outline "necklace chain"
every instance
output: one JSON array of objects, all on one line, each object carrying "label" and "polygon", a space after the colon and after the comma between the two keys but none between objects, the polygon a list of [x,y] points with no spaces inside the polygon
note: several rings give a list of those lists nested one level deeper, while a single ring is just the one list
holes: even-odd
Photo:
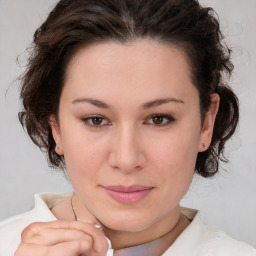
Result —
[{"label": "necklace chain", "polygon": [[71,198],[71,206],[75,219],[76,222],[78,220],[73,204],[73,199],[74,193]]}]

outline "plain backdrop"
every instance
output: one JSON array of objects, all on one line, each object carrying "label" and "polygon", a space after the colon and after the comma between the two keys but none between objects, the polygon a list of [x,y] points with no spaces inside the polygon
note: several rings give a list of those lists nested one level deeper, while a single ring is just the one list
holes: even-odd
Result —
[{"label": "plain backdrop", "polygon": [[[207,180],[196,176],[189,191],[183,200],[181,205],[199,209],[204,220],[207,225],[224,231],[235,238],[246,242],[256,247],[256,85],[255,73],[256,67],[256,14],[256,0],[205,0],[200,2],[205,5],[213,7],[218,13],[223,31],[227,38],[227,43],[233,47],[233,61],[235,65],[235,71],[231,82],[240,100],[241,118],[238,132],[227,146],[227,154],[231,163],[221,166],[226,170],[222,170],[214,179]],[[25,66],[27,55],[25,51],[31,42],[35,30],[44,20],[56,1],[52,0],[0,0],[0,146],[0,220],[33,208],[33,195],[38,192],[49,191],[68,191],[72,188],[63,175],[49,168],[42,152],[34,146],[19,124],[17,114],[20,108],[17,77],[21,74],[24,69],[16,64],[16,58],[19,54],[20,66]]]}]

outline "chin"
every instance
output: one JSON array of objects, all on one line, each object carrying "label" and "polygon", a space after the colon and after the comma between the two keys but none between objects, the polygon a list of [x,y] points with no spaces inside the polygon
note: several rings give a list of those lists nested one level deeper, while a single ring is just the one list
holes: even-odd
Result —
[{"label": "chin", "polygon": [[110,216],[104,216],[104,220],[103,218],[101,223],[106,227],[106,228],[114,230],[130,232],[138,232],[146,229],[151,226],[154,222],[151,215],[150,219],[147,215],[147,217],[137,214],[129,214],[125,213],[127,214],[117,214]]}]

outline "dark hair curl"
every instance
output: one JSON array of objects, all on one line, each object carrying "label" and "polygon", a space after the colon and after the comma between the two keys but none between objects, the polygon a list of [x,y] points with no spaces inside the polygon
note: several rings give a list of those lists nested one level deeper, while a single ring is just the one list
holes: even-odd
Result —
[{"label": "dark hair curl", "polygon": [[231,51],[223,42],[224,38],[220,30],[218,20],[212,8],[203,7],[195,0],[83,0],[60,0],[51,12],[45,22],[35,31],[32,51],[28,63],[27,69],[22,78],[21,97],[24,108],[19,114],[20,122],[26,129],[33,142],[48,154],[49,163],[54,167],[65,167],[64,159],[55,153],[55,144],[49,123],[49,117],[53,115],[58,116],[58,109],[60,96],[65,78],[65,71],[70,59],[81,47],[97,42],[103,42],[112,40],[124,43],[140,38],[151,38],[180,48],[187,56],[190,66],[193,83],[199,91],[202,121],[211,103],[210,95],[217,92],[220,97],[220,105],[215,123],[211,145],[206,151],[198,153],[195,170],[203,177],[213,176],[218,170],[219,160],[227,162],[223,154],[225,142],[232,136],[235,131],[239,118],[238,99],[229,86],[225,83],[224,78],[231,75],[233,68],[230,58]]}]

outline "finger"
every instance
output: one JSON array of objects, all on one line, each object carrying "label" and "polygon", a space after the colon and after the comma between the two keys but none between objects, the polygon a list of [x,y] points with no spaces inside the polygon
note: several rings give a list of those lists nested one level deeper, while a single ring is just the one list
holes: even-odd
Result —
[{"label": "finger", "polygon": [[43,256],[48,255],[47,252],[48,252],[48,248],[44,246],[38,245],[26,244],[22,242],[21,242],[19,246],[16,251],[15,250],[14,256]]},{"label": "finger", "polygon": [[93,252],[92,244],[92,240],[83,239],[81,240],[77,240],[65,242],[60,244],[56,244],[56,245],[51,247],[48,253],[49,256],[96,256],[100,254]]},{"label": "finger", "polygon": [[40,233],[36,235],[31,236],[22,238],[23,243],[39,245],[51,246],[64,242],[75,240],[80,240],[88,237],[93,245],[94,241],[92,237],[88,234],[79,230],[69,229],[41,229]]},{"label": "finger", "polygon": [[94,250],[99,251],[103,250],[102,249],[107,247],[108,249],[108,243],[105,236],[104,232],[100,229],[95,227],[95,224],[87,222],[73,221],[74,222],[59,221],[55,221],[50,223],[51,227],[49,228],[55,229],[60,227],[70,229],[74,229],[79,230],[88,234],[93,238]]},{"label": "finger", "polygon": [[[100,251],[104,248],[108,247],[108,245],[103,231],[97,228],[91,223],[80,222],[74,221],[75,222],[57,221],[52,222],[38,223],[34,223],[30,224],[27,228],[23,230],[22,235],[22,240],[27,243],[33,243],[32,239],[36,237],[38,238],[37,243],[41,244],[50,245],[55,244],[61,242],[67,241],[71,235],[68,234],[68,230],[75,230],[91,236],[93,240],[94,250]],[[82,234],[76,232],[78,240]],[[55,230],[59,230],[62,232],[56,234]],[[49,239],[46,238],[49,234]],[[49,240],[52,241],[54,242],[49,242]]]},{"label": "finger", "polygon": [[14,255],[15,256],[48,256],[100,256],[100,254],[94,253],[93,254],[91,240],[83,239],[81,240],[75,240],[61,243],[53,246],[37,245],[21,243]]}]

